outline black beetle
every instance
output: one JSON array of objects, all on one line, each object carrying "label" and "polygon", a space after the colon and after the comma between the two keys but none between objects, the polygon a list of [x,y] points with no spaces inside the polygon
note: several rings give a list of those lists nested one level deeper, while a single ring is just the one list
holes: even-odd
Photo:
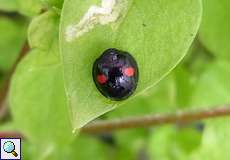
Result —
[{"label": "black beetle", "polygon": [[97,59],[96,60],[93,65],[93,78],[97,88],[105,97],[118,101],[126,99],[134,92],[137,86],[139,76],[138,67],[138,66],[134,58],[127,52],[126,52],[112,48],[105,50],[101,56]]}]

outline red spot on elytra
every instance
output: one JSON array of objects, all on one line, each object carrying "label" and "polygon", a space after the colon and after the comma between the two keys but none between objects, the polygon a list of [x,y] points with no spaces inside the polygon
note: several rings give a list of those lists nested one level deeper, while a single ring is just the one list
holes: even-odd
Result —
[{"label": "red spot on elytra", "polygon": [[133,76],[135,71],[134,72],[134,68],[130,67],[124,69],[124,74],[129,77]]},{"label": "red spot on elytra", "polygon": [[106,83],[107,79],[105,75],[102,74],[97,76],[97,81],[101,84],[102,84]]}]

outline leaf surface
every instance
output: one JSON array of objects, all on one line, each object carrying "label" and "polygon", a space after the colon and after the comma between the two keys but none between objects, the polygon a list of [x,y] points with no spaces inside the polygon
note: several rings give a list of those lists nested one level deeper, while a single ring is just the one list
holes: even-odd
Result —
[{"label": "leaf surface", "polygon": [[177,65],[186,53],[196,34],[199,26],[201,14],[201,4],[200,0],[177,0],[173,1],[169,0],[160,0],[152,1],[146,0],[138,1],[140,0],[118,1],[115,5],[116,7],[123,6],[121,10],[119,19],[106,25],[101,25],[97,24],[86,33],[70,42],[68,39],[68,28],[77,24],[92,5],[100,6],[102,1],[96,0],[79,1],[71,0],[66,0],[64,4],[61,19],[60,44],[64,70],[64,78],[69,106],[72,114],[73,127],[76,129],[80,128],[93,119],[117,107],[122,102],[115,102],[105,98],[100,93],[96,88],[92,76],[92,65],[95,60],[105,49],[112,48],[116,48],[130,52],[135,58],[138,64],[139,68],[140,77],[137,89],[135,93],[130,99],[142,93],[147,89],[152,87],[158,82]]}]

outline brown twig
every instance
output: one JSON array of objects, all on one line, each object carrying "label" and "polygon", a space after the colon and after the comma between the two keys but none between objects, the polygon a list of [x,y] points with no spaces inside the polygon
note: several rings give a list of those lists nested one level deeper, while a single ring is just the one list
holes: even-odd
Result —
[{"label": "brown twig", "polygon": [[[230,116],[230,105],[226,105],[226,106],[208,109],[207,110],[187,112],[178,112],[170,114],[147,115],[147,116],[136,117],[121,119],[109,120],[99,121],[95,121],[83,127],[81,131],[84,133],[102,133],[109,132],[117,130],[124,129],[143,127],[149,127],[166,124],[174,123],[184,123],[201,120],[211,118],[215,118],[219,117]],[[3,137],[23,137],[21,133],[15,132],[0,132],[0,138]]]},{"label": "brown twig", "polygon": [[82,132],[92,133],[96,133],[107,132],[122,129],[134,128],[141,127],[146,127],[172,123],[184,123],[194,121],[211,118],[221,117],[226,116],[230,116],[230,105],[227,105],[223,107],[214,108],[206,110],[201,111],[183,112],[179,112],[171,114],[167,114],[149,115],[141,117],[135,117],[123,119],[118,119],[105,121],[101,121],[93,122],[85,126],[82,130]]},{"label": "brown twig", "polygon": [[0,122],[4,122],[8,120],[10,117],[10,115],[8,105],[6,100],[3,102],[2,103],[0,107]]},{"label": "brown twig", "polygon": [[0,132],[0,138],[23,138],[23,136],[18,132]]}]

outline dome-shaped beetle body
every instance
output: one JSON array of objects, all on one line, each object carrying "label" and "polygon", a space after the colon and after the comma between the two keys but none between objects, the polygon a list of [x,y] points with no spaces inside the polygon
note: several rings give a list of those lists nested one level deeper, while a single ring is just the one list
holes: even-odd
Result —
[{"label": "dome-shaped beetle body", "polygon": [[104,96],[113,100],[122,100],[128,98],[135,90],[137,86],[139,73],[138,72],[138,67],[136,62],[134,58],[127,52],[121,51],[113,48],[105,50],[102,55],[94,62],[93,69],[93,78],[96,85],[98,89]]}]

